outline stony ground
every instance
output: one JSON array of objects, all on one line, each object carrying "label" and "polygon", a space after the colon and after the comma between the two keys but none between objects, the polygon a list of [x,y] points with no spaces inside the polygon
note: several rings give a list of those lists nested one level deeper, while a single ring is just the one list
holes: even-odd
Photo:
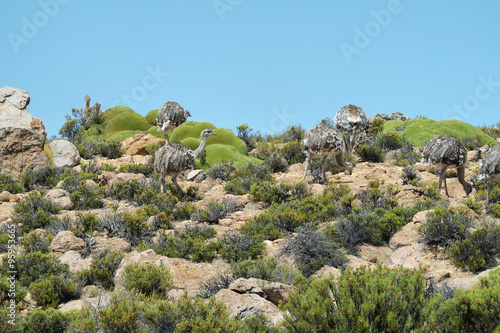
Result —
[{"label": "stony ground", "polygon": [[[378,262],[391,267],[400,266],[408,268],[428,267],[427,276],[466,289],[478,281],[478,276],[488,275],[489,270],[476,275],[456,267],[448,260],[444,258],[439,249],[429,247],[424,244],[418,228],[425,220],[426,212],[420,212],[415,215],[413,220],[394,235],[386,246],[378,247],[367,244],[361,246],[358,255],[349,255],[348,267],[356,268],[362,265],[373,265]],[[155,254],[153,250],[137,252],[123,239],[109,237],[104,233],[95,232],[93,236],[97,242],[98,248],[105,248],[127,254],[115,276],[115,283],[119,291],[122,287],[121,275],[125,266],[133,262],[147,262],[166,265],[170,267],[176,289],[171,292],[171,296],[179,296],[185,290],[194,295],[199,291],[202,284],[229,270],[229,264],[220,259],[210,263],[195,263],[182,259],[169,258]],[[367,188],[369,180],[378,179],[384,183],[380,189],[384,190],[391,184],[399,188],[398,199],[401,205],[410,206],[415,200],[423,195],[423,188],[402,184],[401,176],[404,168],[395,165],[389,152],[385,163],[358,163],[351,175],[340,174],[332,175],[327,173],[328,182],[347,184],[355,195]],[[240,281],[236,284],[218,294],[218,298],[224,301],[232,314],[241,317],[255,307],[260,307],[273,321],[281,319],[281,312],[276,306],[280,299],[285,299],[290,286],[270,286],[261,281]],[[212,200],[227,198],[236,202],[238,210],[222,219],[215,227],[218,237],[229,230],[237,230],[250,218],[266,210],[266,204],[249,200],[247,195],[237,196],[226,193],[224,189],[225,182],[208,178],[201,181],[188,181],[184,178],[179,182],[181,187],[196,186],[204,198],[196,203],[201,208]],[[73,273],[92,266],[92,256],[83,259],[80,252],[83,248],[83,240],[75,237],[69,230],[58,234],[51,243],[51,251],[62,261],[68,263]],[[62,304],[59,308],[63,311],[79,308],[86,302],[95,303],[103,299],[95,296],[105,296],[109,293],[94,286],[87,286],[81,299]],[[3,192],[0,196],[0,223],[5,223],[14,212],[15,203],[28,194],[13,195]],[[446,198],[443,188],[441,192],[444,199],[449,201],[451,206],[461,206],[465,194],[461,185],[456,178],[448,178],[448,189],[453,198]],[[293,164],[287,172],[274,174],[275,179],[279,182],[295,182],[303,180],[304,164]],[[150,156],[126,156],[113,160],[99,158],[95,159],[98,164],[110,164],[116,167],[129,163],[146,164]],[[113,207],[117,206],[119,212],[138,209],[125,201],[106,200],[106,207],[92,212],[101,216],[113,212]],[[433,174],[427,165],[418,164],[415,166],[423,184],[430,184],[437,181],[437,176]],[[266,241],[266,256],[276,255],[283,240]],[[319,195],[327,185],[311,184],[313,178],[309,176],[308,181],[312,194]],[[337,268],[325,267],[315,274],[321,277],[328,273],[339,274]],[[466,179],[471,177],[479,166],[478,162],[470,164],[466,171]],[[174,228],[180,228],[195,222],[188,220],[173,222]],[[143,175],[121,174],[120,179],[126,180],[139,178]],[[75,211],[63,210],[60,215],[76,215]],[[490,217],[478,216],[471,212],[478,221]],[[31,309],[37,305],[31,302]],[[475,152],[471,152],[470,160]]]}]

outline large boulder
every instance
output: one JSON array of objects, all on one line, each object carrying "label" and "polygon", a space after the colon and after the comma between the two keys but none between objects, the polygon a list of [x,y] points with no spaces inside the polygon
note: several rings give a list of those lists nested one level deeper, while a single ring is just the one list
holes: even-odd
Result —
[{"label": "large boulder", "polygon": [[66,140],[53,140],[49,145],[53,157],[52,162],[55,167],[73,167],[79,164],[81,158],[79,153],[76,147],[70,142]]},{"label": "large boulder", "polygon": [[14,179],[18,179],[19,175],[26,170],[48,165],[48,159],[44,151],[44,144],[47,134],[44,126],[41,120],[28,113],[25,107],[29,104],[30,98],[28,92],[23,90],[9,87],[4,87],[0,89],[0,172],[11,175]]},{"label": "large boulder", "polygon": [[165,140],[154,136],[150,134],[137,134],[132,137],[125,139],[121,144],[123,151],[128,155],[145,155],[149,154],[146,148],[149,146],[165,142]]}]

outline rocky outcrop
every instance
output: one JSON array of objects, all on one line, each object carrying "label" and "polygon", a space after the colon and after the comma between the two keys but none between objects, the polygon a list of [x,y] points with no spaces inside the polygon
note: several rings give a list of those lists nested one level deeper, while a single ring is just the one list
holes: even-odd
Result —
[{"label": "rocky outcrop", "polygon": [[145,155],[149,154],[146,149],[148,147],[160,143],[164,143],[165,141],[164,139],[158,138],[150,134],[137,134],[132,137],[126,139],[121,143],[122,149],[127,155]]},{"label": "rocky outcrop", "polygon": [[41,120],[28,113],[25,107],[29,104],[30,98],[28,92],[23,90],[9,87],[4,87],[0,89],[0,172],[11,175],[14,179],[18,179],[19,175],[26,170],[48,165],[48,160],[44,150],[44,145],[47,133]]},{"label": "rocky outcrop", "polygon": [[68,210],[72,208],[72,203],[70,198],[70,194],[66,191],[62,189],[58,188],[60,189],[53,189],[49,190],[45,196],[45,198],[49,199],[51,201],[55,204],[61,206],[63,209]]},{"label": "rocky outcrop", "polygon": [[379,118],[382,119],[385,123],[385,121],[398,120],[406,121],[411,119],[411,118],[406,116],[400,112],[393,112],[395,113],[387,114],[377,114],[373,117],[375,118]]},{"label": "rocky outcrop", "polygon": [[62,231],[57,234],[53,239],[51,243],[50,248],[55,254],[55,255],[62,254],[66,252],[71,250],[75,251],[79,251],[83,250],[85,244],[84,240],[75,236],[73,232],[66,230],[67,231]]},{"label": "rocky outcrop", "polygon": [[59,259],[62,263],[64,263],[68,264],[70,272],[73,274],[77,274],[79,272],[84,269],[88,269],[90,268],[87,262],[83,259],[82,258],[80,253],[76,251],[72,250],[64,253]]},{"label": "rocky outcrop", "polygon": [[80,155],[76,147],[70,142],[66,140],[53,140],[49,145],[50,149],[52,153],[52,164],[57,167],[73,167],[79,164],[81,159]]}]

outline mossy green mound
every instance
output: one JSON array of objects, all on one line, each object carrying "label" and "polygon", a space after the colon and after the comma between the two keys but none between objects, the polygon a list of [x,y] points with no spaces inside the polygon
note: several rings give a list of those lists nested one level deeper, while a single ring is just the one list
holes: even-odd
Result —
[{"label": "mossy green mound", "polygon": [[160,133],[157,129],[157,127],[156,125],[151,127],[145,132],[148,134],[150,134],[156,137],[164,139],[164,134],[161,130]]},{"label": "mossy green mound", "polygon": [[155,126],[157,126],[157,120],[156,122],[157,115],[159,111],[159,109],[155,109],[155,110],[150,111],[145,117],[149,124]]},{"label": "mossy green mound", "polygon": [[[452,135],[460,139],[463,137],[473,137],[478,136],[481,140],[482,144],[496,144],[495,140],[475,126],[465,123],[461,121],[452,119],[448,120],[438,121],[426,118],[419,118],[406,121],[394,120],[384,123],[383,132],[385,134],[393,132],[397,132],[400,137],[404,135],[407,140],[411,140],[415,146],[422,146],[424,141],[429,140],[440,135]],[[396,131],[397,128],[402,126],[407,126],[403,131]]]},{"label": "mossy green mound", "polygon": [[256,163],[262,162],[258,159],[247,155],[248,152],[245,143],[234,135],[230,130],[222,128],[216,128],[213,124],[206,122],[200,122],[188,121],[174,130],[170,136],[170,142],[180,142],[194,150],[200,145],[200,132],[206,128],[211,128],[217,134],[207,139],[206,154],[206,164],[202,167],[207,168],[217,163],[224,161],[232,161],[236,167],[244,166],[251,162]]},{"label": "mossy green mound", "polygon": [[145,118],[141,115],[133,111],[129,112],[124,112],[117,114],[108,120],[107,120],[105,124],[107,132],[114,132],[128,130],[146,131],[151,126]]}]

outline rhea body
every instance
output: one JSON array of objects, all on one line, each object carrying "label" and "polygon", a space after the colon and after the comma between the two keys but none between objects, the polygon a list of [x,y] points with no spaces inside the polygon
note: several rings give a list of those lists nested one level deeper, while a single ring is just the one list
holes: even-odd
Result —
[{"label": "rhea body", "polygon": [[448,197],[450,197],[447,189],[446,176],[446,172],[449,167],[454,167],[457,171],[457,177],[467,195],[472,191],[472,187],[469,183],[465,181],[465,167],[467,164],[467,149],[456,137],[449,135],[444,135],[433,138],[424,148],[422,154],[423,158],[422,161],[432,164],[439,168],[440,167],[438,192],[440,189],[444,180],[445,192]]},{"label": "rhea body", "polygon": [[338,164],[345,169],[348,174],[352,174],[352,165],[343,161],[343,142],[342,138],[334,129],[327,125],[320,125],[313,128],[306,133],[302,141],[303,150],[306,155],[306,162],[304,176],[303,180],[305,181],[309,167],[313,158],[318,157],[322,157],[322,170],[324,183],[326,181],[326,164],[328,156],[334,156]]},{"label": "rhea body", "polygon": [[183,123],[186,122],[187,118],[191,116],[189,112],[180,105],[178,103],[169,101],[170,102],[165,103],[159,111],[156,118],[158,131],[163,131],[166,142],[168,142],[168,131],[172,131]]},{"label": "rhea body", "polygon": [[362,108],[351,104],[342,107],[337,113],[334,119],[335,126],[337,130],[343,134],[343,138],[344,150],[349,155],[356,144],[360,133],[367,129],[369,125],[366,115]]},{"label": "rhea body", "polygon": [[494,182],[500,179],[500,145],[496,145],[488,150],[484,155],[480,163],[479,178],[488,178],[487,195],[486,205],[488,206],[490,198],[490,193],[493,187]]},{"label": "rhea body", "polygon": [[201,141],[199,146],[193,151],[188,147],[181,143],[176,142],[172,143],[167,143],[156,152],[154,162],[154,168],[161,176],[161,191],[163,192],[166,185],[165,179],[168,175],[174,184],[180,191],[182,193],[184,193],[177,182],[177,176],[186,171],[193,169],[195,160],[197,158],[201,155],[205,148],[206,144],[208,138],[216,134],[210,129],[204,129],[200,134]]}]

